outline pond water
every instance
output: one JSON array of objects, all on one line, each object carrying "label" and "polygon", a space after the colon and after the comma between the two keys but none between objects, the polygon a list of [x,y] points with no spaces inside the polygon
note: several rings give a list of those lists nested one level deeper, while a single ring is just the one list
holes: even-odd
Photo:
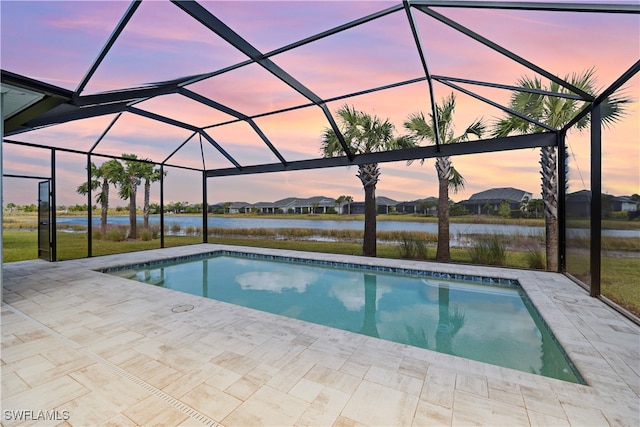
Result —
[{"label": "pond water", "polygon": [[[234,218],[215,216],[209,216],[208,221],[208,228],[302,228],[324,230],[343,230],[347,229],[360,230],[364,228],[363,221],[357,220],[317,220],[295,219],[251,218]],[[458,223],[450,223],[450,235],[496,234],[528,236],[544,235],[544,227],[513,225]],[[383,221],[377,221],[377,231],[416,231],[432,233],[437,233],[437,223],[433,222]],[[202,227],[202,215],[165,215],[165,226],[170,226],[175,223],[183,227]],[[640,230],[602,230],[603,236],[640,238]],[[57,224],[87,224],[86,217],[57,217]],[[107,218],[109,224],[116,224],[127,225],[129,221],[129,216],[111,216]],[[568,229],[567,232],[570,237],[585,237],[589,235],[589,229]],[[159,215],[152,215],[149,219],[151,224],[159,224]],[[94,226],[98,226],[101,219],[95,215],[92,219]],[[137,221],[142,222],[143,218],[139,216]]]}]

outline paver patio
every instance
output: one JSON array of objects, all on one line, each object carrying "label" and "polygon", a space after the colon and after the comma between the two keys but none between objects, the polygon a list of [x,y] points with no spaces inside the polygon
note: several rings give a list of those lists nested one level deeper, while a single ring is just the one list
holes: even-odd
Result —
[{"label": "paver patio", "polygon": [[[140,283],[94,271],[99,268],[200,253],[235,247],[202,244],[198,245],[52,263],[40,260],[3,264],[2,345],[2,425],[295,425],[585,425],[640,426],[640,328],[585,292],[563,275],[543,272],[353,257],[355,263],[406,265],[411,268],[518,279],[589,385],[574,384],[321,326]],[[250,248],[241,248],[246,252],[274,253],[344,261],[352,257]],[[172,308],[186,303],[195,306],[192,311],[172,312]]]}]

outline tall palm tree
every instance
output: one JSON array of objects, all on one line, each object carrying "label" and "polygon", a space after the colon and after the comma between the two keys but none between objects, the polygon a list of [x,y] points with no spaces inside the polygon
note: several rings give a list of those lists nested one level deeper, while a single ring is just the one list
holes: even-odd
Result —
[{"label": "tall palm tree", "polygon": [[[540,155],[542,192],[544,209],[546,236],[547,270],[558,271],[558,220],[557,216],[558,196],[558,163],[556,147],[542,147]],[[517,91],[512,94],[509,108],[524,114],[537,121],[558,129],[567,124],[583,107],[582,101],[543,94]],[[510,114],[494,123],[493,136],[497,137],[518,134],[538,132],[544,130],[537,125],[520,117]],[[626,112],[626,105],[632,100],[623,96],[611,96],[601,106],[602,122],[606,127],[620,120]],[[565,76],[564,80],[585,92],[593,95],[599,91],[596,87],[595,69],[591,68],[581,73],[574,73],[570,76]],[[524,76],[519,79],[517,84],[524,88],[567,94],[573,93],[552,80],[546,85],[540,79]],[[575,125],[579,131],[587,129],[590,123],[590,116],[585,116]]]},{"label": "tall palm tree", "polygon": [[140,162],[135,154],[123,154],[122,157],[125,165],[119,176],[118,183],[119,194],[122,199],[129,201],[129,220],[130,224],[128,238],[133,239],[137,238],[136,198],[137,194],[137,188],[140,184],[143,177],[144,163]]},{"label": "tall palm tree", "polygon": [[[150,189],[151,183],[159,181],[161,179],[162,175],[160,168],[154,168],[154,163],[140,163],[139,167],[141,176],[144,181],[144,193],[143,216],[143,224],[144,228],[148,228],[149,224],[150,205],[149,201],[150,197]],[[164,174],[166,177],[166,172]]]},{"label": "tall palm tree", "polygon": [[[435,165],[439,182],[438,199],[438,237],[436,257],[437,261],[446,262],[450,261],[449,204],[449,190],[451,189],[455,192],[464,187],[465,181],[461,174],[453,167],[450,157],[445,156],[436,158]],[[448,97],[444,98],[440,104],[436,105],[438,131],[441,142],[445,144],[468,141],[470,136],[481,137],[486,127],[481,118],[475,121],[459,136],[454,135],[453,117],[455,109],[455,96],[452,92]],[[433,114],[429,115],[428,122],[421,111],[410,115],[403,125],[409,132],[411,138],[417,142],[426,141],[432,143],[436,142],[436,131],[433,126]]]},{"label": "tall palm tree", "polygon": [[[407,138],[394,138],[394,126],[388,119],[382,120],[376,116],[372,116],[345,105],[337,111],[340,130],[344,137],[347,144],[354,154],[363,154],[409,147],[413,143]],[[365,191],[365,214],[363,248],[363,256],[376,256],[377,251],[376,240],[376,214],[375,189],[381,173],[377,163],[358,165],[358,172],[356,176],[360,179]],[[344,154],[343,148],[339,141],[335,132],[330,127],[323,130],[321,146],[324,157],[331,157]]]},{"label": "tall palm tree", "polygon": [[96,196],[96,201],[101,204],[101,231],[104,235],[106,231],[109,196],[109,186],[116,183],[122,171],[122,166],[117,160],[113,159],[103,163],[99,168],[92,161],[90,165],[92,178],[90,182],[86,182],[77,187],[78,194],[87,195],[90,184],[92,191],[100,188],[100,192]]}]

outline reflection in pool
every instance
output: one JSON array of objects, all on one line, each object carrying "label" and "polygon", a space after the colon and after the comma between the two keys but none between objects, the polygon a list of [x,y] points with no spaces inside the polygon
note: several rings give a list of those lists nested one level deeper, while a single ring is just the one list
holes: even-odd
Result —
[{"label": "reflection in pool", "polygon": [[396,342],[573,382],[582,382],[552,335],[519,285],[444,279],[413,274],[400,274],[354,268],[339,268],[315,264],[225,254],[196,259],[161,263],[139,268],[122,268],[111,273],[143,282],[213,299]]}]

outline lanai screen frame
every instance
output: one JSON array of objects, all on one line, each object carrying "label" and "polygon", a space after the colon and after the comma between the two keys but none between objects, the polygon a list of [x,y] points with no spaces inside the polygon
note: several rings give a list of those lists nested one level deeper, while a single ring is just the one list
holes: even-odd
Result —
[{"label": "lanai screen frame", "polygon": [[[132,2],[75,90],[67,90],[2,70],[2,83],[44,94],[41,101],[6,119],[3,124],[3,142],[51,150],[53,200],[55,201],[55,165],[56,151],[87,155],[87,179],[91,180],[90,169],[92,156],[122,159],[94,151],[124,111],[189,130],[192,134],[161,162],[150,162],[163,168],[170,166],[202,172],[203,242],[207,242],[207,182],[209,178],[325,168],[420,159],[551,146],[564,153],[566,133],[582,118],[591,114],[591,191],[593,195],[601,195],[601,103],[640,71],[640,60],[635,63],[612,84],[596,97],[583,92],[562,79],[430,8],[494,9],[532,11],[640,14],[640,5],[560,3],[451,1],[405,0],[391,7],[266,53],[261,52],[197,2],[171,0],[175,5],[249,58],[245,61],[215,72],[182,78],[142,87],[86,96],[81,93],[142,2],[137,0]],[[587,102],[585,108],[570,122],[561,129],[554,129],[538,122],[532,121],[547,131],[542,133],[476,141],[471,144],[442,144],[439,137],[434,146],[356,155],[351,153],[326,103],[424,81],[429,84],[431,111],[435,117],[435,99],[433,95],[433,82],[439,82],[502,110],[530,121],[531,119],[461,87],[459,83],[513,90],[523,90],[512,86],[431,74],[417,32],[413,12],[424,13],[529,69],[574,92],[575,98]],[[402,10],[406,12],[408,22],[424,72],[424,77],[394,83],[332,98],[321,98],[271,61],[270,57]],[[137,102],[168,94],[178,94],[230,115],[236,119],[213,126],[242,122],[249,124],[280,162],[243,166],[206,133],[209,127],[200,127],[136,108]],[[308,104],[250,116],[191,91],[184,86],[248,65],[258,64],[308,100]],[[310,106],[319,107],[344,148],[345,156],[338,157],[287,161],[256,124],[254,119]],[[16,141],[6,138],[45,126],[116,113],[116,117],[88,151],[74,150]],[[200,169],[168,163],[179,149],[197,135],[208,142],[234,166],[228,168]],[[592,296],[600,296],[601,197],[592,197],[591,206],[590,264],[592,280],[589,289]],[[559,269],[566,274],[565,163],[558,161]],[[164,187],[161,179],[160,192],[161,247],[164,247]],[[92,237],[89,231],[87,256],[92,257]],[[92,206],[92,193],[90,189],[87,196],[88,206]],[[36,178],[28,175],[4,175],[17,177]],[[89,209],[88,224],[92,224],[92,213]]]}]

